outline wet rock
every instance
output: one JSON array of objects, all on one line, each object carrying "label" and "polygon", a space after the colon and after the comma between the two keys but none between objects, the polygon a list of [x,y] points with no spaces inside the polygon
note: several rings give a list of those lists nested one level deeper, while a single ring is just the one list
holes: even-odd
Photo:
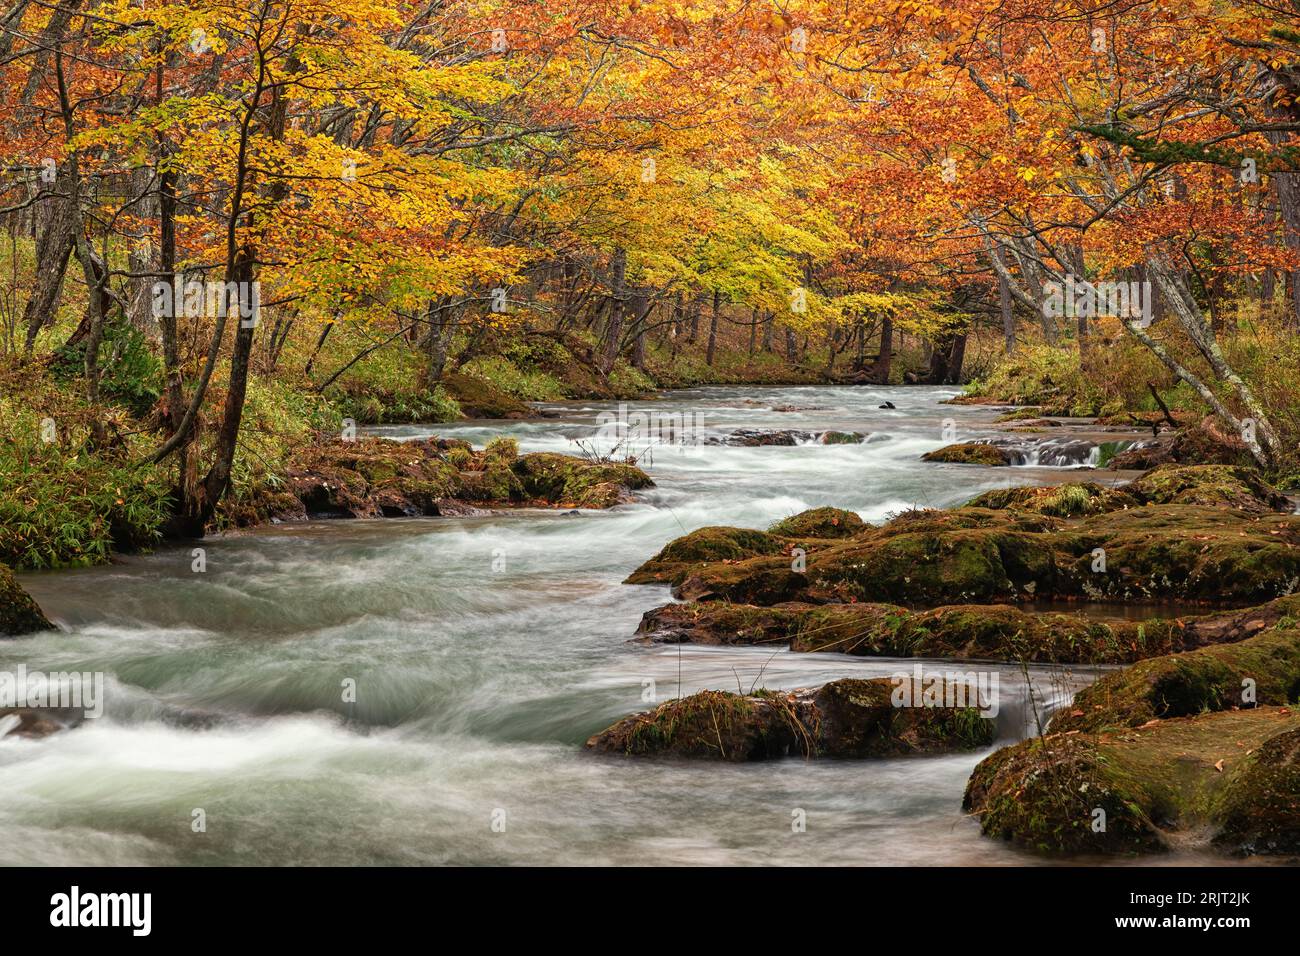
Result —
[{"label": "wet rock", "polygon": [[[1300,693],[1300,630],[1275,627],[1244,640],[1204,647],[1193,651],[1150,658],[1118,672],[1109,673],[1076,695],[1073,705],[1054,715],[1050,727],[1053,732],[1094,731],[1101,728],[1138,727],[1149,721],[1265,704],[1281,705],[1295,702]],[[1291,599],[1273,611],[1300,609],[1300,600]],[[1280,619],[1290,624],[1294,619],[1287,615]]]},{"label": "wet rock", "polygon": [[0,564],[0,638],[17,636],[50,629],[54,627],[31,596],[19,585],[11,570],[6,565]]},{"label": "wet rock", "polygon": [[[1146,470],[1168,463],[1231,465],[1249,467],[1255,463],[1246,445],[1238,436],[1227,433],[1215,418],[1208,417],[1197,423],[1187,424],[1173,432],[1160,433],[1155,439],[1118,454],[1109,463],[1109,467],[1117,469]],[[1159,433],[1161,427],[1157,421],[1152,428]]]},{"label": "wet rock", "polygon": [[1009,466],[1012,462],[1011,454],[995,445],[984,443],[958,443],[921,455],[921,461],[945,463],[975,464],[987,466]]},{"label": "wet rock", "polygon": [[1238,855],[1273,854],[1300,855],[1300,728],[1271,736],[1252,753],[1248,754],[1244,765],[1227,786],[1214,811],[1220,827],[1214,839],[1215,845]]},{"label": "wet rock", "polygon": [[476,505],[606,508],[632,499],[634,490],[653,486],[648,476],[636,466],[621,462],[596,461],[555,453],[518,454],[513,442],[499,440],[480,452],[461,440],[430,439],[408,443],[377,438],[360,438],[354,441],[336,441],[304,448],[293,457],[283,485],[264,489],[223,506],[225,518],[238,525],[319,517],[364,519],[383,517],[454,516],[484,513]]},{"label": "wet rock", "polygon": [[859,444],[864,442],[867,436],[858,432],[827,431],[821,434],[820,439],[821,444],[827,445],[848,444]]},{"label": "wet rock", "polygon": [[1183,618],[1154,618],[1143,621],[1092,618],[1069,612],[1029,612],[1007,605],[956,605],[920,611],[883,603],[819,604],[785,602],[766,607],[715,601],[669,604],[646,612],[633,639],[639,643],[692,643],[705,645],[788,646],[795,652],[829,652],[866,656],[1012,660],[1042,663],[1121,664],[1199,647],[1214,641],[1242,640],[1264,629],[1270,613],[1275,623],[1282,611],[1271,607]]},{"label": "wet rock", "polygon": [[[627,717],[587,741],[587,748],[599,752],[641,756],[657,755],[742,762],[787,756],[878,757],[915,753],[938,753],[987,747],[994,738],[993,721],[984,718],[977,706],[900,706],[890,677],[869,680],[843,679],[815,689],[786,692],[760,691],[745,695],[719,691],[706,691],[662,704],[653,711]],[[935,679],[940,699],[970,703],[972,692]]]},{"label": "wet rock", "polygon": [[892,410],[896,409],[895,404],[890,401],[887,401],[877,407],[880,409],[885,409]]},{"label": "wet rock", "polygon": [[1026,486],[988,491],[968,501],[964,507],[1018,510],[1047,516],[1070,517],[1102,513],[1122,508],[1135,506],[1140,502],[1127,492],[1105,487],[1094,482],[1084,482],[1050,486]]},{"label": "wet rock", "polygon": [[773,524],[768,530],[769,534],[792,538],[821,538],[825,539],[849,537],[866,529],[868,526],[857,513],[830,507],[823,507],[805,511]]},{"label": "wet rock", "polygon": [[[886,602],[932,607],[957,604],[1015,603],[1052,597],[1104,601],[1184,600],[1217,604],[1263,602],[1291,592],[1300,580],[1300,515],[1275,515],[1264,519],[1239,510],[1191,505],[1128,508],[1069,520],[1017,511],[978,508],[906,512],[881,527],[868,527],[850,537],[824,542],[797,542],[807,553],[800,572],[789,556],[795,542],[758,532],[715,528],[673,542],[629,577],[629,583],[667,582],[677,586],[677,596],[688,600],[719,599],[745,604]],[[728,545],[716,558],[697,547],[706,539]]]},{"label": "wet rock", "polygon": [[1140,727],[1092,734],[1052,733],[997,751],[977,765],[965,790],[964,808],[979,818],[983,833],[1047,854],[1136,854],[1166,851],[1172,835],[1209,826],[1219,831],[1218,845],[1242,852],[1290,852],[1296,837],[1294,746],[1300,716],[1289,707],[1262,707],[1153,721]]},{"label": "wet rock", "polygon": [[719,437],[706,437],[703,444],[742,447],[779,446],[791,447],[813,442],[817,436],[813,432],[789,429],[781,430],[738,429],[725,436]]},{"label": "wet rock", "polygon": [[1171,464],[1158,467],[1144,474],[1125,487],[1125,491],[1145,504],[1172,504],[1221,506],[1252,514],[1289,513],[1294,509],[1288,497],[1267,483],[1255,468],[1224,465],[1181,465]]},{"label": "wet rock", "polygon": [[0,708],[0,738],[11,736],[33,739],[39,739],[78,726],[84,719],[84,713],[79,710],[64,708]]}]

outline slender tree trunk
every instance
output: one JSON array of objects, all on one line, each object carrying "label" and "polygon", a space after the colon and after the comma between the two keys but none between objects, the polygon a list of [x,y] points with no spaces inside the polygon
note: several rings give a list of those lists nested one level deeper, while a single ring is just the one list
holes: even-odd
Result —
[{"label": "slender tree trunk", "polygon": [[712,308],[706,354],[706,364],[711,367],[714,365],[717,345],[717,338],[721,297],[720,292],[715,290],[713,294]]},{"label": "slender tree trunk", "polygon": [[601,357],[600,367],[603,374],[608,375],[612,370],[617,359],[626,318],[626,250],[619,246],[612,254],[610,268],[610,284],[609,315]]}]

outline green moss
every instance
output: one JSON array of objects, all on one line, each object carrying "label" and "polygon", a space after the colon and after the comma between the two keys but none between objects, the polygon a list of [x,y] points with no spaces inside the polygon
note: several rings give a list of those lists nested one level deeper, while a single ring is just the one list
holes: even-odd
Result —
[{"label": "green moss", "polygon": [[793,538],[837,538],[850,537],[868,527],[857,513],[830,507],[822,507],[805,511],[782,520],[772,525],[768,530],[768,534]]},{"label": "green moss", "polygon": [[973,749],[990,745],[994,736],[993,721],[984,719],[974,707],[899,707],[893,705],[891,678],[837,680],[813,691],[787,693],[761,690],[745,695],[709,690],[668,702],[647,713],[627,717],[587,741],[588,749],[610,753],[748,761],[789,755],[839,757],[876,757]]},{"label": "green moss", "polygon": [[1147,504],[1175,504],[1225,507],[1256,514],[1292,511],[1289,499],[1265,481],[1255,469],[1220,464],[1198,465],[1167,464],[1157,467],[1134,480],[1125,490]]},{"label": "green moss", "polygon": [[1300,631],[1273,628],[1243,641],[1153,658],[1119,672],[1110,673],[1077,694],[1072,706],[1059,713],[1050,724],[1053,732],[1090,731],[1106,727],[1140,726],[1148,721],[1261,704],[1286,704],[1294,701],[1300,686]]},{"label": "green moss", "polygon": [[665,582],[680,584],[694,568],[717,562],[739,561],[758,555],[771,555],[785,552],[787,544],[770,533],[748,529],[721,527],[705,527],[692,532],[671,542],[630,576],[626,583],[656,583]]},{"label": "green moss", "polygon": [[457,403],[465,417],[473,419],[517,419],[533,417],[535,413],[531,406],[500,389],[486,379],[464,372],[446,374],[440,384]]},{"label": "green moss", "polygon": [[930,462],[972,464],[988,466],[1007,466],[1011,464],[1010,456],[1006,451],[994,445],[982,443],[957,443],[922,455],[920,460]]},{"label": "green moss", "polygon": [[1214,839],[1215,845],[1239,855],[1268,854],[1300,855],[1300,729],[1283,732],[1271,737],[1246,757],[1245,764],[1225,788],[1213,809],[1220,828]]},{"label": "green moss", "polygon": [[1092,481],[1055,486],[996,489],[983,493],[967,502],[965,507],[1017,510],[1058,517],[1072,517],[1102,513],[1120,508],[1135,506],[1139,501],[1125,492],[1107,488]]},{"label": "green moss", "polygon": [[594,462],[555,453],[533,453],[521,456],[512,463],[511,467],[521,483],[526,496],[562,506],[599,508],[611,506],[626,498],[629,491],[653,486],[653,482],[642,470],[633,465],[620,462]]},{"label": "green moss", "polygon": [[[1054,733],[997,751],[974,768],[964,799],[964,808],[979,817],[983,832],[1050,855],[1159,853],[1169,847],[1169,834],[1211,828],[1233,819],[1234,792],[1246,803],[1251,793],[1251,769],[1257,764],[1247,756],[1267,741],[1300,728],[1300,716],[1286,708],[1267,707],[1159,721],[1144,727],[1098,734]],[[1288,768],[1278,776],[1283,787],[1291,782]],[[1104,829],[1099,829],[1097,809],[1104,811]],[[1291,766],[1269,756],[1269,766]],[[1264,816],[1272,804],[1264,797]],[[1289,753],[1284,741],[1277,750]],[[1285,798],[1280,809],[1289,812]]]}]

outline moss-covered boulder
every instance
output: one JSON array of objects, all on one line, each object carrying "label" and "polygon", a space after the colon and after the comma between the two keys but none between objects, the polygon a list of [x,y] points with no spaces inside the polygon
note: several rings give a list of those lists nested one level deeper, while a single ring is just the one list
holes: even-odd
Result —
[{"label": "moss-covered boulder", "polygon": [[[977,706],[957,707],[897,706],[893,678],[837,680],[817,689],[789,692],[762,691],[744,695],[720,691],[706,691],[668,702],[647,713],[629,716],[588,740],[587,747],[595,751],[639,756],[654,755],[733,761],[751,761],[791,755],[838,757],[875,757],[975,749],[990,745],[994,738],[993,722],[983,717]],[[947,693],[946,685],[940,683],[940,694]]]},{"label": "moss-covered boulder", "polygon": [[652,480],[636,465],[620,462],[589,461],[556,453],[533,453],[519,456],[511,466],[521,483],[526,497],[561,506],[585,508],[605,508],[631,499],[633,491],[654,486]]},{"label": "moss-covered boulder", "polygon": [[1290,513],[1294,508],[1286,495],[1269,485],[1255,469],[1221,464],[1193,465],[1167,464],[1150,470],[1126,486],[1124,490],[1144,504],[1156,505],[1165,504],[1199,505],[1230,508],[1253,514],[1266,514],[1276,512]]},{"label": "moss-covered boulder", "polygon": [[54,625],[49,621],[31,596],[19,585],[12,572],[6,565],[0,564],[0,638],[17,636],[44,630],[52,629]]},{"label": "moss-covered boulder", "polygon": [[1220,828],[1213,839],[1216,846],[1239,855],[1270,854],[1300,855],[1300,729],[1283,732],[1271,737],[1247,756],[1243,767],[1235,774],[1214,808],[1214,814]]},{"label": "moss-covered boulder", "polygon": [[850,444],[860,444],[866,440],[866,436],[858,432],[832,431],[823,432],[820,437],[821,444],[827,445]]},{"label": "moss-covered boulder", "polygon": [[[792,601],[764,607],[715,601],[668,604],[645,613],[633,639],[639,643],[693,643],[705,645],[788,646],[795,652],[829,652],[868,656],[1006,660],[1069,664],[1125,664],[1210,646],[1238,643],[1300,616],[1300,598],[1290,597],[1252,608],[1146,620],[1104,619],[1071,612],[1033,612],[1007,605],[958,605],[919,610],[879,603],[814,604]],[[1100,686],[1119,681],[1120,675],[1112,674]]]},{"label": "moss-covered boulder", "polygon": [[1012,462],[1012,455],[1003,448],[984,443],[956,443],[922,455],[920,460],[928,462],[974,464],[989,466],[1009,466]]},{"label": "moss-covered boulder", "polygon": [[[976,767],[967,785],[963,806],[978,818],[983,832],[1049,855],[1135,854],[1166,851],[1174,834],[1236,828],[1219,843],[1239,849],[1267,847],[1267,842],[1251,843],[1248,834],[1272,831],[1274,844],[1283,849],[1293,837],[1294,818],[1284,790],[1258,789],[1253,803],[1250,783],[1271,780],[1283,788],[1291,784],[1289,738],[1269,749],[1262,762],[1255,759],[1267,742],[1300,729],[1300,714],[1289,708],[1263,707],[1149,722],[1141,727],[1092,734],[1054,733],[994,752]],[[1251,828],[1249,807],[1258,808],[1257,831]],[[1278,821],[1272,830],[1264,821]]]},{"label": "moss-covered boulder", "polygon": [[523,419],[536,417],[537,413],[531,406],[502,391],[485,379],[466,373],[448,373],[443,376],[441,385],[458,404],[464,417],[468,419]]},{"label": "moss-covered boulder", "polygon": [[1082,482],[1051,486],[1025,486],[987,491],[968,501],[966,507],[1016,510],[1057,517],[1073,517],[1102,513],[1139,504],[1138,500],[1124,491],[1105,487],[1094,482]]},{"label": "moss-covered boulder", "polygon": [[776,536],[799,539],[812,538],[830,539],[850,537],[869,527],[857,513],[831,507],[822,507],[804,511],[775,523],[768,529],[768,533]]},{"label": "moss-covered boulder", "polygon": [[[1185,413],[1176,411],[1174,415],[1181,425],[1176,431],[1159,433],[1155,439],[1115,455],[1108,464],[1110,468],[1128,470],[1144,470],[1171,463],[1186,464],[1213,464],[1249,467],[1253,465],[1253,459],[1248,448],[1239,436],[1228,433],[1214,417],[1208,417],[1198,422],[1185,420]],[[1159,432],[1163,417],[1151,412],[1144,423]],[[1116,424],[1132,424],[1132,420],[1112,422]],[[1101,420],[1098,424],[1110,424],[1110,420]]]},{"label": "moss-covered boulder", "polygon": [[1300,697],[1300,631],[1290,628],[1274,628],[1243,641],[1148,659],[1124,670],[1108,674],[1077,694],[1072,705],[1054,716],[1050,728],[1053,732],[1092,731],[1105,727],[1136,727],[1155,719],[1165,719],[1258,704],[1288,704]]},{"label": "moss-covered boulder", "polygon": [[791,547],[786,542],[770,533],[749,529],[710,526],[698,529],[672,541],[656,555],[636,570],[625,582],[630,584],[663,583],[680,584],[693,570],[718,562],[736,562],[759,556],[782,554]]},{"label": "moss-covered boulder", "polygon": [[[665,581],[675,585],[678,597],[763,605],[789,601],[816,603],[882,602],[924,607],[976,603],[1012,603],[1050,597],[1103,601],[1146,602],[1175,599],[1213,604],[1261,602],[1291,593],[1300,583],[1300,515],[1278,515],[1265,518],[1237,509],[1190,505],[1168,505],[1120,510],[1069,520],[1016,511],[975,508],[905,513],[883,526],[808,547],[801,574],[777,536],[715,527],[674,542],[629,578],[630,583]],[[705,540],[731,543],[726,553],[711,560],[699,546]],[[743,534],[744,548],[733,544]]]},{"label": "moss-covered boulder", "polygon": [[434,438],[407,442],[363,436],[351,441],[336,440],[308,446],[296,452],[282,481],[232,499],[222,507],[227,522],[242,525],[317,517],[371,518],[472,514],[476,505],[605,508],[631,499],[633,490],[653,486],[648,476],[633,464],[596,461],[555,453],[519,454],[512,439],[496,439],[479,452],[462,440]]}]

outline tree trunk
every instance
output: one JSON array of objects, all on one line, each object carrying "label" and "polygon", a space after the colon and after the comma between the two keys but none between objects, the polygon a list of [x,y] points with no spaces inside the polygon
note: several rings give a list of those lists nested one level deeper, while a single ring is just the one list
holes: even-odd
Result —
[{"label": "tree trunk", "polygon": [[885,385],[889,383],[892,362],[893,340],[893,329],[892,318],[884,317],[881,324],[880,342],[878,356],[871,372],[870,378],[875,383]]},{"label": "tree trunk", "polygon": [[964,358],[968,336],[968,332],[962,332],[956,338],[949,353],[944,384],[959,384],[961,378],[964,362]]},{"label": "tree trunk", "polygon": [[626,250],[619,246],[611,256],[609,312],[604,343],[600,361],[600,371],[607,376],[612,370],[617,359],[626,318]]},{"label": "tree trunk", "polygon": [[714,365],[717,343],[717,337],[721,297],[720,292],[715,290],[713,297],[712,308],[706,354],[706,364],[711,367]]}]

